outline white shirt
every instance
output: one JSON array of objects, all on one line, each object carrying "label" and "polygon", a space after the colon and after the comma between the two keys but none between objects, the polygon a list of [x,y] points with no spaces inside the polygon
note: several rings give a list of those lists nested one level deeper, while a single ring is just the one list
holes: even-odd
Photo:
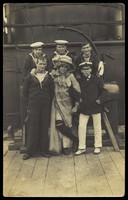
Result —
[{"label": "white shirt", "polygon": [[87,81],[89,81],[89,80],[91,76],[91,75],[87,77]]},{"label": "white shirt", "polygon": [[47,70],[45,73],[36,73],[36,75],[35,75],[39,81],[40,83],[41,89],[42,87],[41,82],[43,81],[48,72]]}]

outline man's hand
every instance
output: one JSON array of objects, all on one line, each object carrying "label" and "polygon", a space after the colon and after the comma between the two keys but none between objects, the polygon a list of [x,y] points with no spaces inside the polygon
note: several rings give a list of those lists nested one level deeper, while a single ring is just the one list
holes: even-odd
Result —
[{"label": "man's hand", "polygon": [[99,73],[97,71],[96,75],[97,77],[101,77]]},{"label": "man's hand", "polygon": [[59,74],[58,69],[52,69],[50,73],[50,75],[54,78],[58,76]]},{"label": "man's hand", "polygon": [[72,114],[77,112],[79,107],[79,103],[77,102],[76,102],[74,107],[72,109]]},{"label": "man's hand", "polygon": [[67,71],[65,75],[67,77],[69,77],[71,74],[71,72]]},{"label": "man's hand", "polygon": [[97,104],[101,104],[100,100],[98,98],[96,101]]}]

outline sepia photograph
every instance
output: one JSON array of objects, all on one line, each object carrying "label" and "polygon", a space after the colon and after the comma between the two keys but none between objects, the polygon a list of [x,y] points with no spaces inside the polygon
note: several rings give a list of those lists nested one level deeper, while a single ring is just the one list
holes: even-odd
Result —
[{"label": "sepia photograph", "polygon": [[4,3],[3,6],[3,192],[3,197],[125,197],[125,84],[125,4],[121,3],[54,3]]}]

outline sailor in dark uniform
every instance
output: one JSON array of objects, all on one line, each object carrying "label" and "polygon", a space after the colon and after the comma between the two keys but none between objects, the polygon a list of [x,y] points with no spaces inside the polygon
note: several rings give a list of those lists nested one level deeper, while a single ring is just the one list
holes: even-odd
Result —
[{"label": "sailor in dark uniform", "polygon": [[94,148],[95,146],[94,152],[95,154],[100,153],[100,149],[102,146],[102,137],[101,118],[102,106],[101,106],[105,101],[107,97],[107,91],[104,87],[103,81],[101,77],[95,76],[97,75],[92,74],[92,62],[84,62],[79,65],[79,66],[81,70],[81,77],[79,80],[79,82],[81,90],[81,99],[80,108],[79,125],[78,130],[79,142],[78,151],[74,154],[76,155],[80,155],[86,152],[86,134],[88,121],[90,117],[91,116],[92,116],[94,129]]},{"label": "sailor in dark uniform", "polygon": [[45,43],[39,42],[34,42],[36,43],[32,43],[30,46],[32,49],[31,53],[30,53],[26,59],[24,66],[23,73],[23,80],[28,74],[28,73],[32,71],[32,70],[37,68],[38,59],[43,59],[45,62],[46,60],[48,65],[48,59],[45,53],[43,52],[42,47],[44,44]]},{"label": "sailor in dark uniform", "polygon": [[40,154],[45,157],[49,157],[48,151],[49,147],[49,144],[48,129],[50,125],[51,108],[51,104],[54,93],[54,83],[52,78],[50,74],[45,70],[47,65],[47,63],[42,59],[43,60],[38,60],[37,69],[37,73],[33,77],[30,72],[25,78],[23,88],[23,93],[24,101],[25,101],[28,113],[28,117],[27,128],[28,126],[27,135],[27,139],[26,152],[23,157],[24,160],[28,159],[34,155],[37,151],[40,151]]},{"label": "sailor in dark uniform", "polygon": [[67,45],[68,45],[68,41],[64,40],[57,40],[53,41],[56,43],[56,49],[51,57],[50,61],[51,60],[49,67],[50,65],[50,70],[54,69],[54,65],[52,63],[52,59],[57,56],[67,56],[71,57],[73,63],[74,69],[75,71],[75,58],[73,54],[69,51]]},{"label": "sailor in dark uniform", "polygon": [[82,43],[81,48],[81,54],[77,56],[79,57],[76,58],[76,77],[78,76],[79,78],[80,73],[80,69],[79,64],[83,62],[92,62],[92,74],[100,76],[103,76],[104,70],[104,65],[103,63],[97,54],[93,52],[95,51],[92,50],[92,47],[90,43],[88,42],[84,42],[86,43]]}]

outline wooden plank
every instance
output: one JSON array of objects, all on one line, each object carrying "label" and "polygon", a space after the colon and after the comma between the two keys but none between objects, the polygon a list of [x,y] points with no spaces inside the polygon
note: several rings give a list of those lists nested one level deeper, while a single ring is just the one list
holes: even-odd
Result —
[{"label": "wooden plank", "polygon": [[[101,153],[97,155],[97,156],[101,163],[101,160],[104,164],[108,162],[108,163],[112,163],[112,160],[109,154],[108,153],[107,147],[102,147],[101,149]],[[109,151],[114,151],[113,148],[114,147],[109,147]],[[105,163],[105,161],[106,161],[106,162]]]},{"label": "wooden plank", "polygon": [[42,181],[45,180],[46,175],[49,162],[48,160],[50,160],[48,158],[38,157],[35,164],[32,176],[33,179],[38,179],[39,178],[40,179],[41,177]]},{"label": "wooden plank", "polygon": [[79,182],[77,182],[78,193],[78,197],[104,197],[102,196],[106,197],[110,197],[110,196],[112,197],[113,195],[110,188],[105,176],[106,175],[99,176],[95,176],[89,175],[85,177],[84,176],[84,181],[83,179]]},{"label": "wooden plank", "polygon": [[[108,184],[102,167],[100,162],[99,161],[98,156],[93,154],[92,152],[93,148],[91,148],[90,151],[87,151],[85,156],[82,155],[78,157],[75,157],[75,170],[77,183],[78,195],[80,197],[90,197],[107,196],[112,196],[112,193],[110,188]],[[83,159],[80,157],[83,156]]]},{"label": "wooden plank", "polygon": [[[20,178],[27,178],[31,177],[33,172],[36,161],[36,159],[38,158],[34,157],[32,158],[31,158],[27,160],[23,160],[23,163],[21,168],[18,174],[18,178],[17,176],[18,180]],[[22,159],[22,156],[19,158]]]},{"label": "wooden plank", "polygon": [[44,186],[46,173],[47,169],[48,162],[48,158],[39,157],[35,157],[28,160],[25,160],[23,163],[23,165],[19,173],[10,193],[10,196],[17,197],[21,197],[19,196],[26,197],[31,197],[29,196],[36,197],[41,197],[42,195],[43,190]]},{"label": "wooden plank", "polygon": [[103,168],[105,174],[114,174],[112,173],[117,174],[118,174],[118,171],[114,163],[109,154],[105,154],[105,156],[103,159],[103,153],[102,153],[98,155],[100,162]]},{"label": "wooden plank", "polygon": [[113,173],[115,174],[110,173],[112,174],[108,173],[106,177],[108,182],[110,186],[114,197],[123,197],[125,192],[125,187],[124,180],[123,182],[119,174],[117,174]]},{"label": "wooden plank", "polygon": [[3,142],[3,156],[5,156],[5,155],[8,151],[8,146],[10,143],[10,141],[6,140]]},{"label": "wooden plank", "polygon": [[4,196],[7,196],[5,197],[9,196],[9,193],[16,179],[18,173],[22,165],[22,161],[23,162],[21,158],[21,156],[19,152],[17,152],[16,156],[14,158],[6,170],[6,171],[3,175],[3,192]]},{"label": "wooden plank", "polygon": [[125,160],[121,153],[119,152],[108,151],[108,152],[112,159],[118,171],[121,176],[121,177],[124,181],[125,177]]},{"label": "wooden plank", "polygon": [[124,158],[125,158],[125,149],[119,151],[121,152],[121,153]]},{"label": "wooden plank", "polygon": [[43,189],[44,186],[41,178],[35,179],[30,177],[26,177],[24,178],[20,178],[16,179],[15,183],[12,188],[10,194],[9,192],[9,197],[42,197],[42,193]]},{"label": "wooden plank", "polygon": [[110,124],[106,113],[104,112],[103,111],[102,115],[106,128],[109,135],[112,143],[115,150],[116,151],[120,151],[120,150],[115,137]]},{"label": "wooden plank", "polygon": [[[74,156],[73,154],[68,156],[53,156],[50,158],[36,157],[28,160],[22,161],[22,154],[18,152],[9,151],[5,156],[4,162],[7,162],[6,166],[6,170],[4,176],[4,195],[10,197],[105,197],[122,196],[124,193],[124,183],[122,166],[124,165],[124,158],[120,152],[115,152],[112,147],[101,147],[101,153],[97,155],[93,154],[94,148],[87,148],[87,152],[79,156]],[[10,160],[8,163],[8,159]]]},{"label": "wooden plank", "polygon": [[90,148],[92,147],[87,147],[86,152],[86,160],[89,165],[90,162],[94,162],[92,161],[97,162],[95,161],[99,162],[99,160],[96,154],[94,156],[94,147]]},{"label": "wooden plank", "polygon": [[17,151],[8,151],[7,153],[3,158],[3,171],[5,174],[5,172],[13,160],[16,155]]},{"label": "wooden plank", "polygon": [[[109,153],[114,151],[110,148],[108,148],[109,150],[109,152],[106,151],[105,157],[103,159],[103,155],[102,153],[98,155],[100,161],[102,166],[108,183],[111,189],[113,196],[122,196],[124,193],[124,181],[122,179],[120,173],[119,175],[119,171],[112,158]],[[115,155],[119,154],[117,153],[119,152],[115,152]]]},{"label": "wooden plank", "polygon": [[51,157],[49,161],[48,171],[47,174],[45,186],[43,196],[46,197],[69,197],[76,196],[76,185],[75,180],[74,167],[73,156],[71,155],[67,156],[65,156],[59,157],[61,156],[55,157]]}]

